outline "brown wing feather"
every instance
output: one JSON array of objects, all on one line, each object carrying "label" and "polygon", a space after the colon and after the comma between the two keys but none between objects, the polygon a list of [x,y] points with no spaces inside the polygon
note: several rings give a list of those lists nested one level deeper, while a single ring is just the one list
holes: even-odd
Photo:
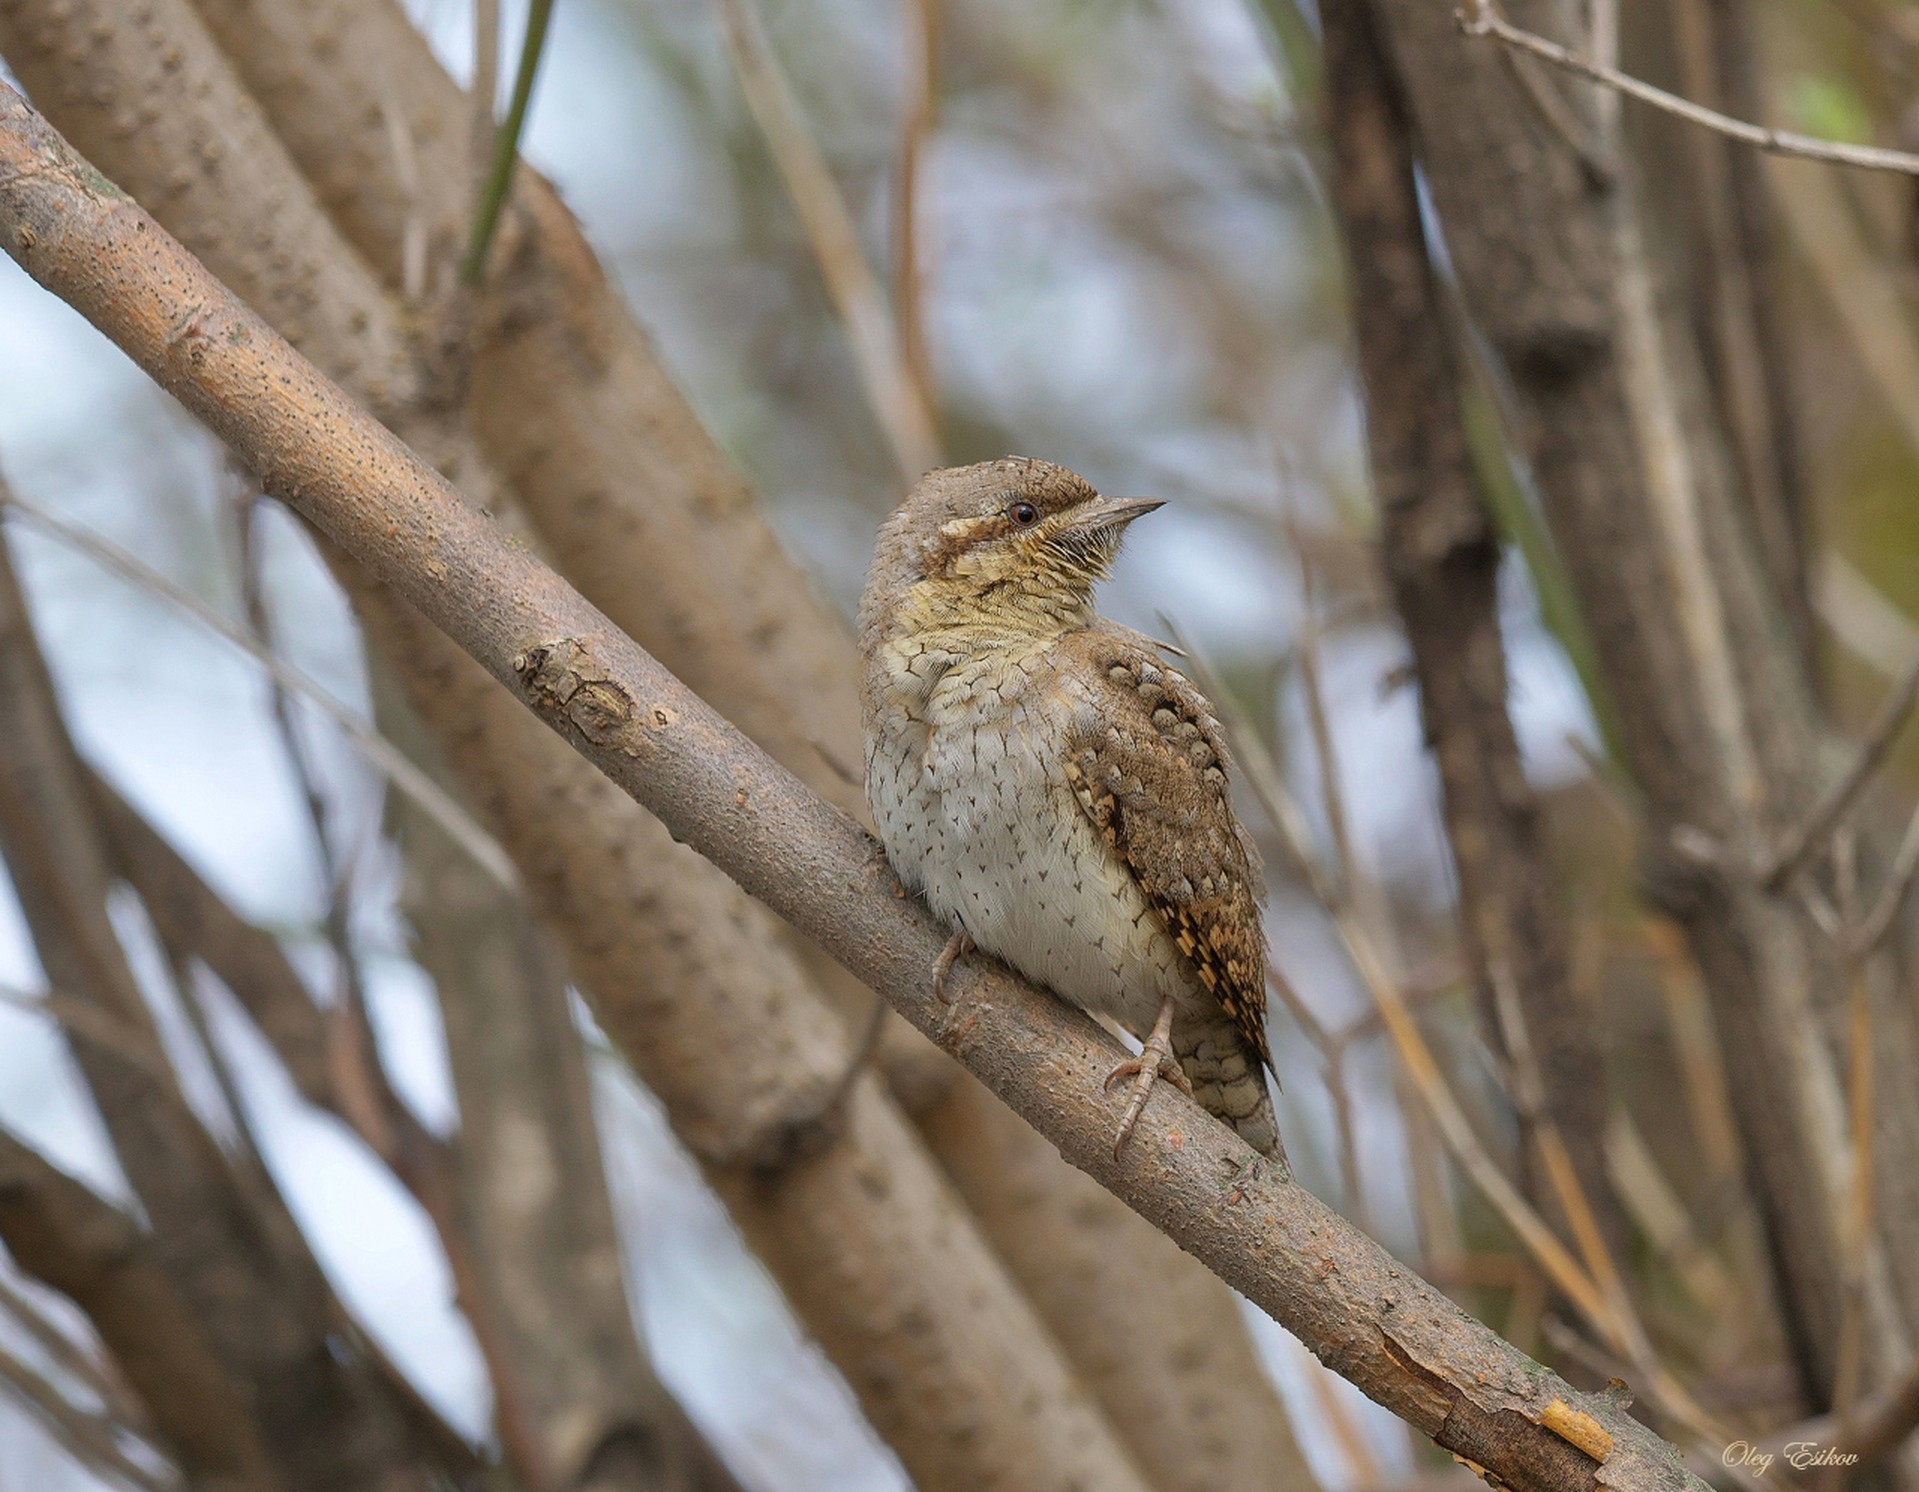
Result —
[{"label": "brown wing feather", "polygon": [[1066,774],[1082,807],[1135,877],[1155,913],[1263,1064],[1272,1066],[1265,1033],[1266,944],[1260,920],[1257,858],[1229,802],[1226,754],[1220,728],[1205,698],[1191,682],[1159,661],[1145,644],[1120,629],[1099,627],[1074,636],[1089,675],[1116,685],[1088,698],[1069,740]]}]

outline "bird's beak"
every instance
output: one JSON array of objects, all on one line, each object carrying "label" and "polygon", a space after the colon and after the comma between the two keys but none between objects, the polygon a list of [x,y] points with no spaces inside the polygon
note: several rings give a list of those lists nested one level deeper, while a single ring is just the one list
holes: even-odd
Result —
[{"label": "bird's beak", "polygon": [[1084,533],[1108,535],[1115,539],[1133,521],[1165,506],[1164,500],[1144,497],[1102,497],[1076,511],[1070,527]]}]

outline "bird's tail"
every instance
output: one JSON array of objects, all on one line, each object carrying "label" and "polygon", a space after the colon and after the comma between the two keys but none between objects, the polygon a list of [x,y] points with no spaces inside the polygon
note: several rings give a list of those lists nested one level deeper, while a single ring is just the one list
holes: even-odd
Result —
[{"label": "bird's tail", "polygon": [[1193,1089],[1195,1101],[1230,1127],[1256,1151],[1285,1165],[1286,1159],[1262,1065],[1233,1020],[1222,1011],[1214,1018],[1183,1014],[1175,1020],[1171,1034],[1173,1051]]}]

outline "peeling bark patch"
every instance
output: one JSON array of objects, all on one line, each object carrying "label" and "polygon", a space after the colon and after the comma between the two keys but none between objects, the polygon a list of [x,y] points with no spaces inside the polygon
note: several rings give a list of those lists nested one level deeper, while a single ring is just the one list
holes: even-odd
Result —
[{"label": "peeling bark patch", "polygon": [[[616,747],[636,753],[630,728],[643,715],[630,692],[606,674],[590,651],[574,639],[562,639],[530,648],[514,658],[514,669],[532,705],[540,714],[562,717],[583,737],[594,745]],[[673,724],[673,712],[662,707],[644,714],[644,718],[657,729]]]},{"label": "peeling bark patch", "polygon": [[1424,1414],[1419,1418],[1401,1409],[1402,1417],[1419,1426],[1437,1443],[1496,1487],[1513,1485],[1486,1469],[1494,1465],[1534,1472],[1541,1485],[1596,1488],[1602,1485],[1599,1469],[1613,1449],[1612,1437],[1594,1417],[1555,1395],[1542,1411],[1533,1401],[1539,1385],[1489,1382],[1483,1368],[1465,1382],[1469,1367],[1455,1363],[1443,1370],[1420,1361],[1407,1344],[1382,1332],[1384,1352],[1417,1384]]},{"label": "peeling bark patch", "polygon": [[1597,1462],[1603,1463],[1612,1450],[1612,1437],[1590,1414],[1572,1408],[1561,1399],[1554,1399],[1540,1416],[1539,1424],[1573,1445]]},{"label": "peeling bark patch", "polygon": [[1431,1436],[1438,1436],[1461,1394],[1455,1387],[1420,1363],[1389,1334],[1381,1333],[1384,1352],[1417,1384],[1420,1403],[1416,1411],[1400,1410],[1401,1415]]}]

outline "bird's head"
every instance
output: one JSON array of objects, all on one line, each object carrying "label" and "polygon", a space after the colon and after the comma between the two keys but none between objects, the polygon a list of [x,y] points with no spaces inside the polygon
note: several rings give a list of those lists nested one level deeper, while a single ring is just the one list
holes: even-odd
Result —
[{"label": "bird's head", "polygon": [[1084,623],[1091,614],[1093,589],[1108,574],[1128,524],[1163,505],[1158,499],[1104,497],[1076,473],[1048,462],[1011,457],[972,466],[931,471],[881,528],[861,610],[862,628],[900,623],[912,631],[969,632],[1039,640]]}]

